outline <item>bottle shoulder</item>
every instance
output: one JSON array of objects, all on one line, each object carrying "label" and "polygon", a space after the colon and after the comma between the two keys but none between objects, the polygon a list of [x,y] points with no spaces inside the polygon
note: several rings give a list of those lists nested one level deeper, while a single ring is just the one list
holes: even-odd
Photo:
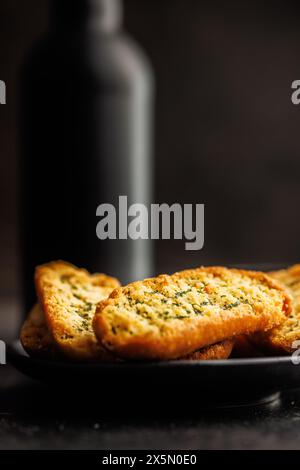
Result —
[{"label": "bottle shoulder", "polygon": [[104,82],[130,85],[136,81],[153,84],[153,77],[152,68],[146,55],[138,44],[125,33],[111,34],[94,33],[89,35],[58,35],[50,34],[40,39],[34,46],[28,55],[23,66],[23,74],[38,77],[46,76],[50,77],[59,75],[61,79],[66,78],[72,74],[73,79],[78,75],[89,76]]}]

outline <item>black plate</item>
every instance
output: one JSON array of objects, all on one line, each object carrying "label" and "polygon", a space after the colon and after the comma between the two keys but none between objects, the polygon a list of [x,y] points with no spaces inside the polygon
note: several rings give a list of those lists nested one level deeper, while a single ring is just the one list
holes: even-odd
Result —
[{"label": "black plate", "polygon": [[[164,403],[173,406],[177,406],[179,396],[185,397],[185,406],[188,406],[190,397],[191,406],[194,407],[194,397],[198,397],[199,406],[205,406],[209,403],[222,405],[233,404],[265,403],[277,397],[279,392],[289,389],[300,387],[300,366],[294,365],[290,356],[200,361],[191,361],[183,360],[156,362],[134,362],[119,364],[84,364],[41,360],[30,358],[24,350],[19,341],[15,341],[8,348],[8,359],[19,371],[32,378],[37,379],[51,385],[56,388],[78,390],[82,393],[94,391],[98,397],[101,392],[101,398],[119,403],[120,392],[128,405],[131,398],[136,408],[139,398],[145,406],[145,397],[151,396],[151,403],[158,402],[161,406],[162,394],[165,399]],[[257,265],[236,265],[232,267],[265,271],[280,269],[286,267],[287,263],[276,264],[268,263]]]},{"label": "black plate", "polygon": [[137,399],[151,396],[151,400],[169,398],[182,396],[186,398],[190,397],[193,402],[196,397],[203,405],[203,400],[217,404],[227,404],[232,403],[239,404],[264,402],[272,400],[279,391],[300,387],[300,366],[294,365],[290,356],[261,358],[195,361],[181,360],[157,362],[135,362],[119,364],[83,364],[33,359],[29,357],[18,340],[8,347],[8,356],[10,363],[23,373],[32,378],[40,380],[57,388],[88,391],[93,390],[99,396],[99,392],[111,400],[120,395],[134,398],[136,404]]}]

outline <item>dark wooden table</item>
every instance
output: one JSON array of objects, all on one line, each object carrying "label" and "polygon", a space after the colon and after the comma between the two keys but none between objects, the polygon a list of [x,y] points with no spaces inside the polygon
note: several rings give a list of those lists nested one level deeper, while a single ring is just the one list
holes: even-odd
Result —
[{"label": "dark wooden table", "polygon": [[[104,402],[98,392],[93,396],[88,392],[84,394],[75,390],[62,391],[58,384],[55,390],[26,378],[7,365],[0,367],[0,449],[167,449],[300,449],[300,391],[291,391],[275,401],[266,405],[219,408],[205,407],[197,393],[193,396],[180,396],[177,401],[178,405],[168,410],[163,406],[155,408],[149,406],[152,397],[145,397],[145,407],[128,407],[120,386],[120,400],[118,404]],[[191,408],[186,405],[193,400],[195,405]]]}]

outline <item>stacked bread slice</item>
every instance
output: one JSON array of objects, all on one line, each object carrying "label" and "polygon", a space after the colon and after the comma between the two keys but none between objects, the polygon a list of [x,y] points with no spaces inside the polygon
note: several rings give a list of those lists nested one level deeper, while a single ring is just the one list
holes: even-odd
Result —
[{"label": "stacked bread slice", "polygon": [[103,274],[96,274],[92,275],[84,269],[79,269],[67,263],[58,261],[37,267],[35,275],[35,283],[38,299],[38,303],[30,313],[21,330],[21,341],[26,351],[33,356],[55,357],[61,355],[76,360],[91,360],[110,361],[112,356],[97,340],[93,331],[92,322],[96,307],[99,302],[109,296],[113,289],[120,285],[118,280]]},{"label": "stacked bread slice", "polygon": [[286,317],[282,323],[274,328],[265,332],[258,332],[254,335],[251,335],[248,340],[259,350],[272,354],[289,354],[295,352],[300,346],[300,264],[297,264],[286,269],[270,272],[269,275],[278,282],[280,282],[285,287],[292,297],[293,307],[290,315]]},{"label": "stacked bread slice", "polygon": [[93,274],[64,262],[53,262],[36,268],[35,283],[38,301],[21,330],[21,342],[29,355],[50,358],[68,358],[76,361],[165,360],[176,359],[189,360],[226,359],[230,354],[237,335],[268,331],[282,324],[291,311],[292,305],[291,296],[284,286],[264,273],[215,267],[194,269],[137,282],[121,287],[117,280],[103,274]]},{"label": "stacked bread slice", "polygon": [[181,357],[194,351],[242,334],[248,334],[258,331],[265,331],[282,323],[291,310],[291,297],[283,287],[264,273],[214,267],[183,271],[170,276],[162,275],[155,278],[133,283],[125,287],[115,289],[109,297],[98,304],[93,322],[94,330],[101,344],[115,355],[129,359],[169,359]]}]

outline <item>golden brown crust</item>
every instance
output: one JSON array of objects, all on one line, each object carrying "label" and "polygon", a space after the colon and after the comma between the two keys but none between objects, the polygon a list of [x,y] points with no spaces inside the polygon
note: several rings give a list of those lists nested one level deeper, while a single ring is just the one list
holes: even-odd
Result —
[{"label": "golden brown crust", "polygon": [[[59,352],[55,345],[54,341],[47,327],[44,314],[39,304],[37,302],[30,312],[21,329],[20,339],[23,346],[26,351],[31,357],[47,359],[62,359],[63,357]],[[230,355],[236,340],[230,339],[207,347],[183,357],[179,359],[188,360],[214,360],[227,359]]]},{"label": "golden brown crust", "polygon": [[228,340],[209,346],[193,353],[191,353],[185,356],[180,358],[186,360],[218,360],[227,359],[231,354],[235,342],[236,341],[232,339],[228,339]]},{"label": "golden brown crust", "polygon": [[[56,348],[54,341],[47,327],[44,314],[39,304],[37,302],[30,312],[22,327],[20,337],[21,342],[24,348],[28,353],[32,357],[48,359],[60,359],[63,357]],[[236,340],[230,339],[207,347],[183,357],[179,359],[190,360],[214,360],[227,359],[230,355]]]},{"label": "golden brown crust", "polygon": [[264,273],[216,267],[210,267],[183,271],[170,276],[164,275],[130,284],[125,287],[115,289],[107,299],[98,304],[93,322],[94,330],[100,342],[109,350],[118,356],[130,359],[168,359],[177,358],[240,334],[246,334],[260,330],[267,330],[281,323],[291,308],[291,299],[283,287]]},{"label": "golden brown crust", "polygon": [[30,312],[21,329],[20,338],[22,345],[28,354],[33,357],[42,358],[53,358],[57,356],[57,353],[52,336],[47,327],[44,315],[40,306],[37,302]]},{"label": "golden brown crust", "polygon": [[61,261],[56,261],[37,267],[35,274],[35,284],[38,297],[45,316],[47,327],[50,332],[57,347],[65,355],[72,359],[83,361],[110,361],[115,359],[100,345],[95,336],[92,327],[92,320],[97,303],[108,296],[114,288],[120,285],[117,280],[103,274],[90,274],[84,269],[79,269],[72,265]]},{"label": "golden brown crust", "polygon": [[290,315],[278,326],[267,332],[261,332],[251,336],[252,343],[262,348],[267,352],[270,352],[282,354],[289,354],[296,350],[293,346],[293,343],[300,340],[300,263],[285,269],[270,272],[269,275],[277,281],[282,283],[290,293],[293,301],[293,307]]}]

